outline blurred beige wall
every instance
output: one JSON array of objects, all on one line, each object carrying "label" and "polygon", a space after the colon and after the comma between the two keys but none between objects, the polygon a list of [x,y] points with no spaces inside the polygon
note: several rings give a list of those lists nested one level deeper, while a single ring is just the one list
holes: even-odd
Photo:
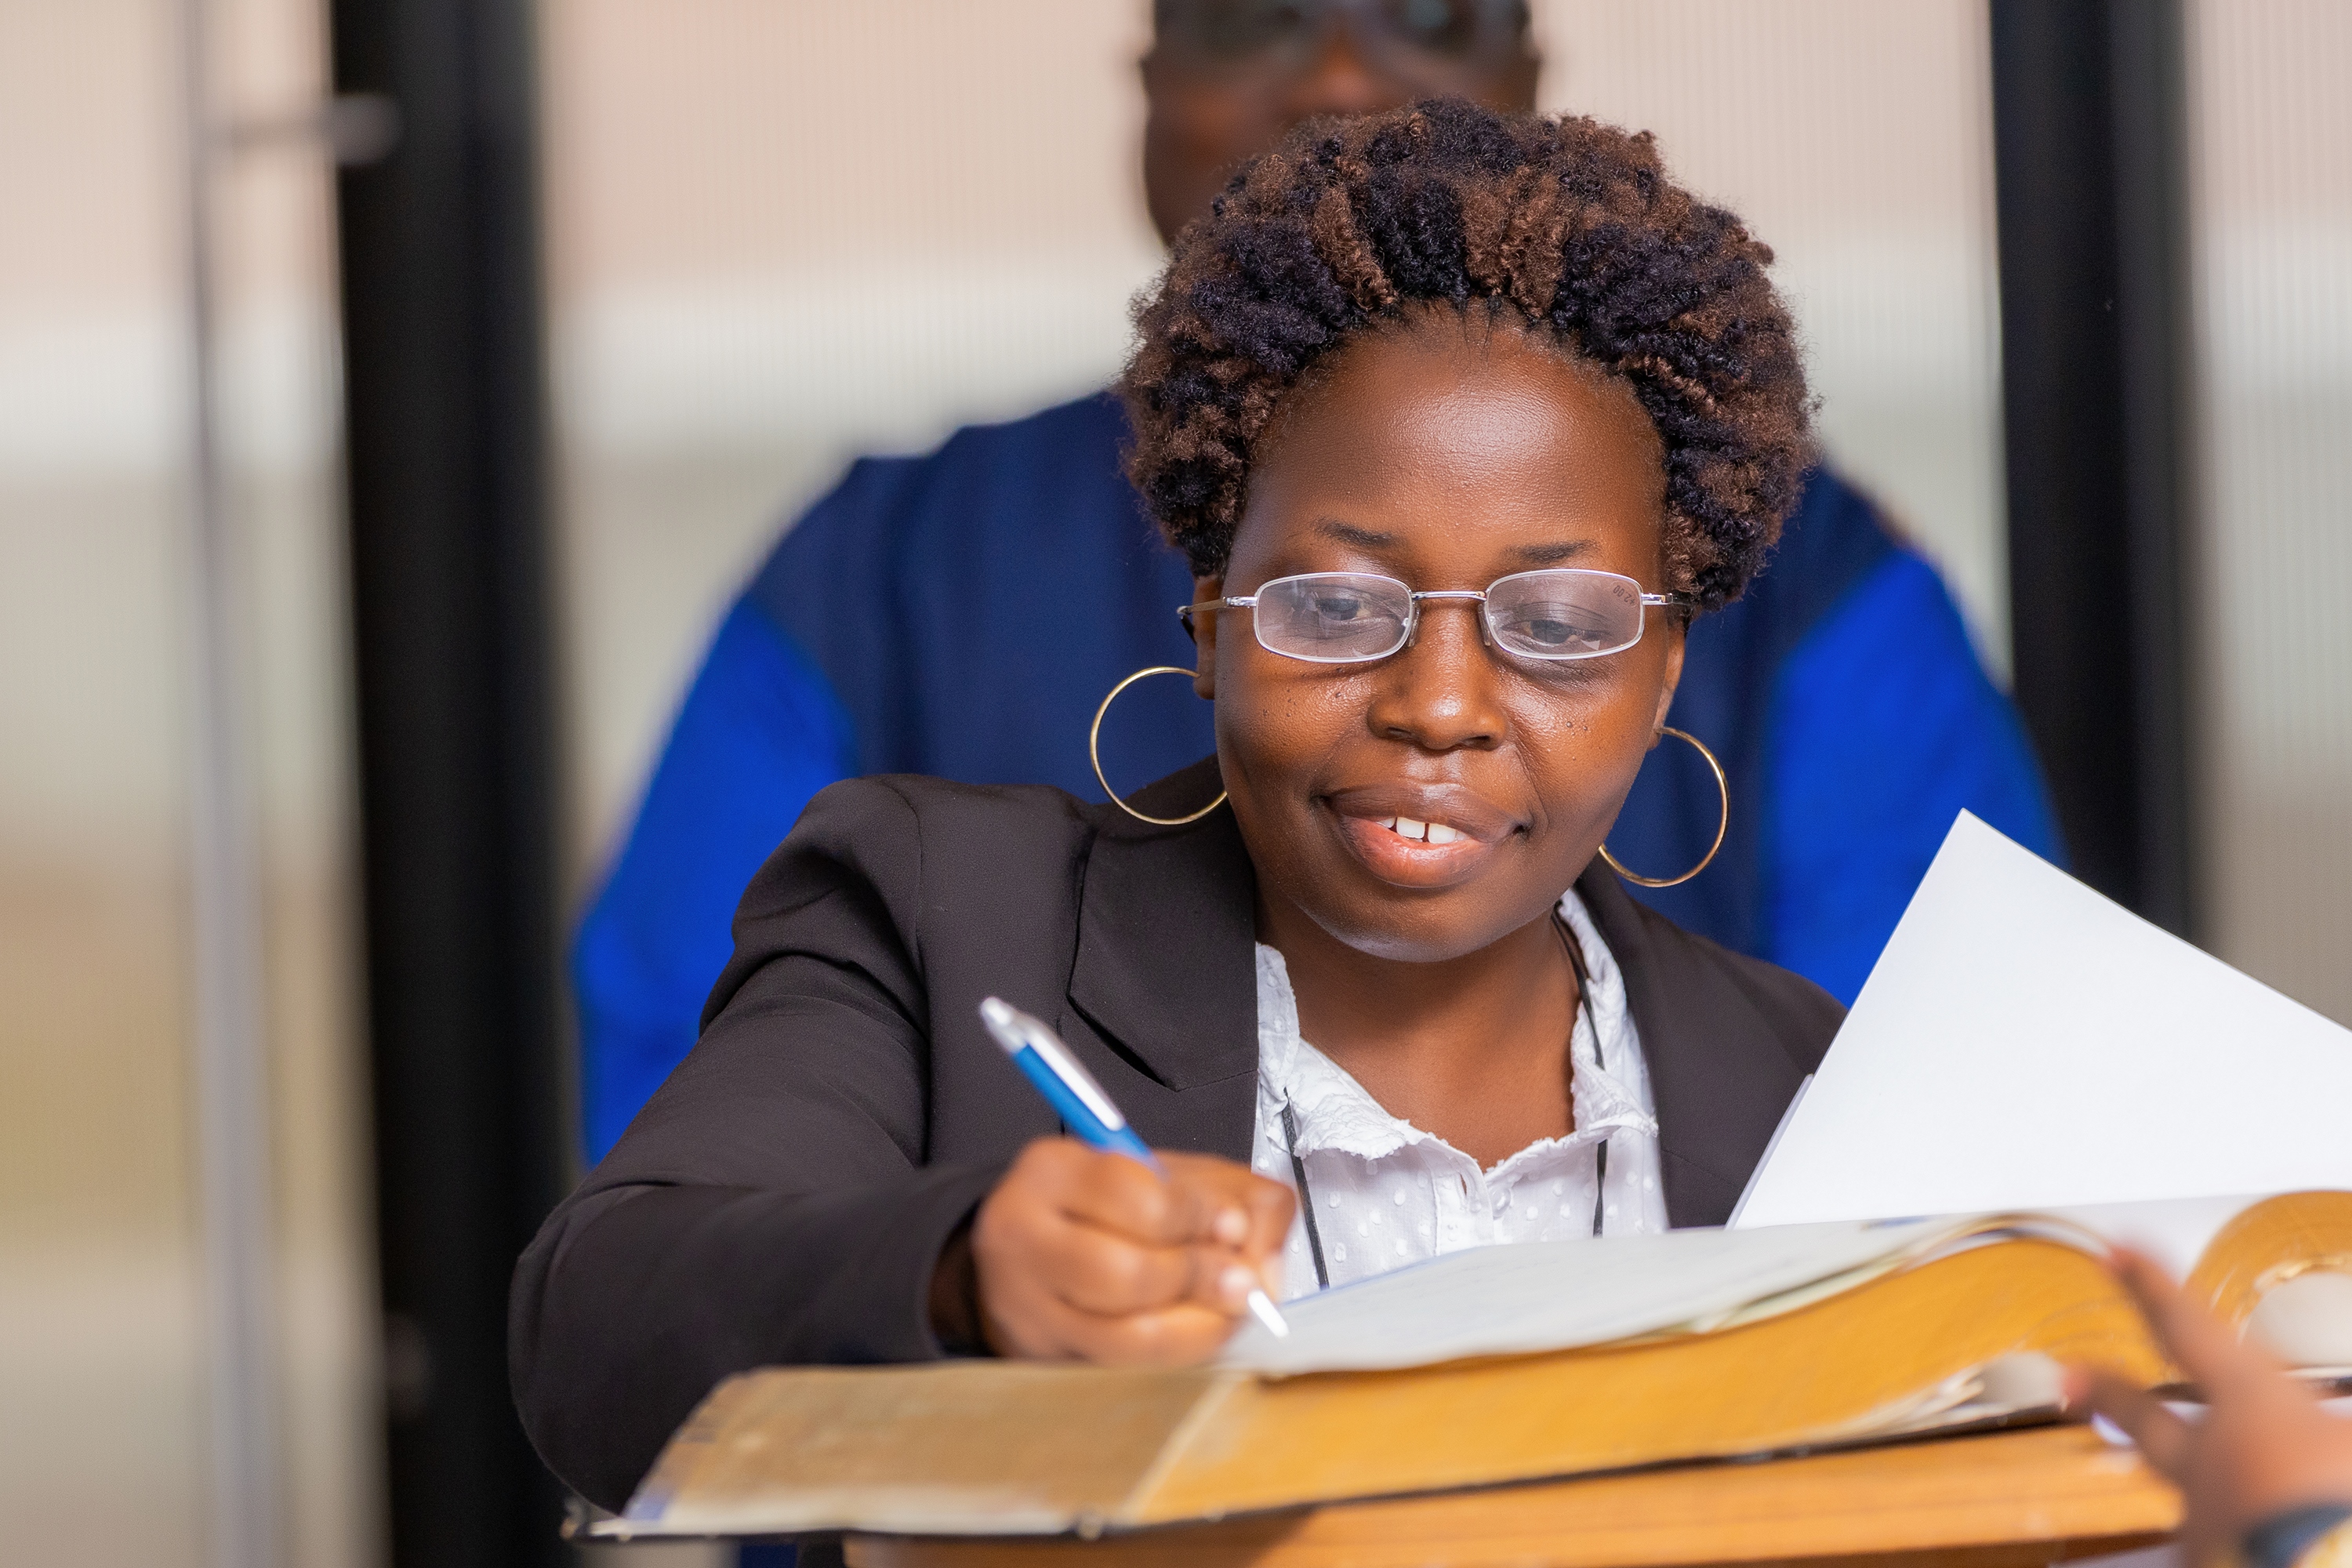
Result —
[{"label": "blurred beige wall", "polygon": [[[0,0],[0,202],[13,237],[0,247],[0,1100],[10,1110],[0,1163],[0,1495],[11,1562],[168,1568],[205,1557],[205,1461],[187,1044],[189,664],[184,486],[188,407],[177,6],[167,0]],[[247,752],[259,794],[280,1265],[278,1304],[288,1561],[331,1565],[373,1562],[377,1520],[373,1311],[345,879],[348,824],[329,191],[320,163],[298,147],[242,153],[219,184],[226,419],[236,545]],[[318,91],[323,45],[313,0],[216,0],[217,68],[227,116],[247,121],[300,112]]]}]

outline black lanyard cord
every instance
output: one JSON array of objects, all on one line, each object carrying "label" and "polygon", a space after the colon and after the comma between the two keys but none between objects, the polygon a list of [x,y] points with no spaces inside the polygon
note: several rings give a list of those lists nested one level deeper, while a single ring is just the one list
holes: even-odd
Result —
[{"label": "black lanyard cord", "polygon": [[[1329,1289],[1329,1278],[1306,1169],[1297,1147],[1297,1125],[1293,1105],[1286,1099],[1279,1114],[1319,1290]],[[1580,947],[1567,922],[1555,912],[1554,924],[1575,975],[1578,988],[1577,1008],[1593,1032],[1597,1064],[1602,1066],[1601,1037],[1588,1002],[1591,984]],[[1609,1145],[1605,1137],[1596,1152],[1596,1194],[1591,1233],[1597,1237],[1602,1234]],[[1570,1052],[1572,1083],[1572,1028]]]},{"label": "black lanyard cord", "polygon": [[[1580,943],[1565,919],[1555,910],[1554,925],[1567,954],[1578,985],[1577,1008],[1593,1033],[1597,1067],[1606,1071],[1601,1041],[1590,1005],[1591,980]],[[1597,1237],[1602,1235],[1609,1148],[1609,1140],[1604,1136],[1596,1152],[1596,1192],[1591,1234]],[[1572,1087],[1572,1061],[1573,1047],[1571,1032],[1570,1049],[1570,1079]],[[1571,1117],[1573,1097],[1571,1086]]]},{"label": "black lanyard cord", "polygon": [[1302,1158],[1297,1149],[1297,1122],[1292,1104],[1286,1099],[1280,1116],[1317,1279],[1318,1289],[1328,1289],[1329,1279],[1313,1204],[1313,1199]]}]

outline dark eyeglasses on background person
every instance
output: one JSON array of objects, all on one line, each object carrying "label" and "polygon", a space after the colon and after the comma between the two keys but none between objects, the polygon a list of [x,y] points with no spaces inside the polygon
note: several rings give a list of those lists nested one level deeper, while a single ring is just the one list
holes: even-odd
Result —
[{"label": "dark eyeglasses on background person", "polygon": [[1359,47],[1370,54],[1392,58],[1401,55],[1469,66],[1485,65],[1520,48],[1529,20],[1525,0],[1156,0],[1155,20],[1159,43],[1201,65],[1301,67],[1320,48],[1335,26],[1344,19]]}]

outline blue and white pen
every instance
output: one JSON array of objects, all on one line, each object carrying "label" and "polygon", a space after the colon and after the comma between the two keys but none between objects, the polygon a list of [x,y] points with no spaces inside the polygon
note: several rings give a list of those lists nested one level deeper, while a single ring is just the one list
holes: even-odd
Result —
[{"label": "blue and white pen", "polygon": [[[1105,1090],[1053,1031],[1041,1021],[992,996],[981,1003],[980,1013],[988,1029],[1013,1063],[1049,1102],[1074,1135],[1091,1147],[1127,1155],[1163,1176],[1164,1170],[1147,1144],[1137,1135]],[[1283,1338],[1289,1334],[1288,1324],[1265,1290],[1259,1287],[1249,1293],[1246,1305],[1269,1331]]]}]

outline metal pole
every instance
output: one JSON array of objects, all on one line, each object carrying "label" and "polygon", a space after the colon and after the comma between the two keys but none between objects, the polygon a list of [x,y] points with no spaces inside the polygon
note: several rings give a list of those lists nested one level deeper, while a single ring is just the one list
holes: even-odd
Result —
[{"label": "metal pole", "polygon": [[2039,748],[2076,874],[2154,921],[2187,936],[2196,931],[2188,602],[2184,570],[2194,531],[2185,159],[2185,82],[2179,0],[1993,0],[1990,8],[2015,691],[2021,714]]},{"label": "metal pole", "polygon": [[279,1553],[268,1066],[261,1004],[261,943],[252,791],[247,769],[234,634],[235,574],[221,455],[214,264],[215,119],[211,88],[209,0],[181,0],[181,30],[191,424],[187,508],[193,652],[192,857],[194,1006],[191,1075],[195,1099],[211,1495],[211,1558],[217,1568],[276,1568]]},{"label": "metal pole", "polygon": [[378,163],[343,168],[338,185],[349,549],[379,1271],[385,1321],[389,1561],[398,1568],[511,1568],[566,1563],[561,1492],[532,1450],[515,1413],[506,1365],[507,1299],[514,1261],[565,1185],[569,1132],[560,963],[561,784],[539,224],[535,0],[332,0],[328,10],[336,91],[395,105],[399,140]]}]

